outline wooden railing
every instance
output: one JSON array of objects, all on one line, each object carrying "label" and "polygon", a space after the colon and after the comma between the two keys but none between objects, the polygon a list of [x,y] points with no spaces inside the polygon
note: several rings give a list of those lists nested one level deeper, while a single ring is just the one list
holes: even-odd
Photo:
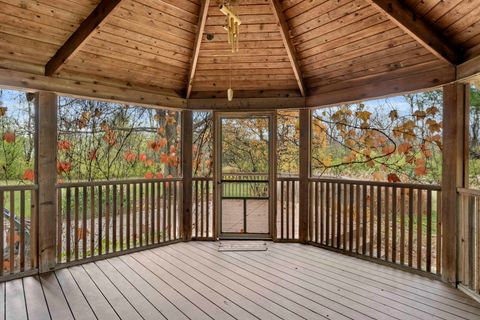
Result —
[{"label": "wooden railing", "polygon": [[293,241],[298,240],[299,234],[299,177],[277,177],[277,194],[276,225],[277,232],[276,236],[277,240],[282,240]]},{"label": "wooden railing", "polygon": [[458,282],[465,288],[472,291],[479,296],[480,292],[480,190],[463,189],[459,187],[458,192],[459,203],[458,244],[459,251],[458,258]]},{"label": "wooden railing", "polygon": [[223,174],[222,179],[223,185],[222,183],[223,196],[230,198],[241,197],[239,198],[248,197],[264,197],[266,194],[268,197],[268,174],[264,173],[232,173],[230,174]]},{"label": "wooden railing", "polygon": [[324,178],[311,178],[310,182],[311,202],[309,216],[309,237],[311,242],[320,245],[337,249],[346,252],[369,257],[432,273],[440,274],[441,238],[440,213],[441,195],[440,186],[348,180],[339,180]]},{"label": "wooden railing", "polygon": [[213,178],[209,177],[193,177],[192,182],[192,238],[197,239],[214,239],[215,221],[214,219],[213,208],[214,195],[213,190]]},{"label": "wooden railing", "polygon": [[3,213],[3,220],[0,224],[0,254],[3,258],[0,270],[0,280],[6,280],[17,276],[21,276],[34,271],[38,268],[37,257],[37,213],[35,200],[37,189],[37,185],[23,185],[21,186],[4,186],[0,187],[0,212]]},{"label": "wooden railing", "polygon": [[182,179],[142,179],[140,180],[105,181],[70,183],[64,183],[57,185],[57,262],[61,264],[93,258],[100,256],[126,251],[173,241],[180,239],[181,215],[181,201]]}]

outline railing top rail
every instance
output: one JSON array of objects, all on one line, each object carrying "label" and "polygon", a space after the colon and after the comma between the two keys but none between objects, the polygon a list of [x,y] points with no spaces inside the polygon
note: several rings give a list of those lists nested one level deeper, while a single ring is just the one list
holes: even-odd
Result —
[{"label": "railing top rail", "polygon": [[196,176],[195,175],[194,177],[193,175],[192,180],[203,181],[212,181],[213,179],[213,177]]},{"label": "railing top rail", "polygon": [[238,180],[232,179],[234,180],[228,180],[222,179],[221,182],[224,183],[267,183],[270,181],[268,180]]},{"label": "railing top rail", "polygon": [[432,184],[423,184],[390,182],[372,181],[364,180],[344,179],[321,177],[323,178],[317,177],[311,177],[308,181],[315,182],[320,182],[341,183],[345,184],[366,185],[378,186],[393,187],[402,188],[417,189],[439,191],[441,191],[441,186]]},{"label": "railing top rail", "polygon": [[77,187],[99,186],[110,185],[131,184],[146,183],[169,182],[181,181],[184,179],[178,176],[177,178],[173,178],[151,179],[135,179],[113,180],[108,180],[90,181],[76,182],[60,183],[56,184],[56,188]]},{"label": "railing top rail", "polygon": [[36,190],[38,189],[38,185],[31,184],[33,185],[18,185],[4,186],[0,186],[0,191],[13,191],[32,190]]},{"label": "railing top rail", "polygon": [[462,188],[457,188],[457,192],[462,195],[479,196],[480,198],[480,190],[476,189]]},{"label": "railing top rail", "polygon": [[275,180],[280,181],[298,181],[300,180],[299,176],[280,176]]},{"label": "railing top rail", "polygon": [[269,173],[264,173],[259,172],[255,173],[224,173],[221,175],[226,176],[267,176],[268,174]]}]

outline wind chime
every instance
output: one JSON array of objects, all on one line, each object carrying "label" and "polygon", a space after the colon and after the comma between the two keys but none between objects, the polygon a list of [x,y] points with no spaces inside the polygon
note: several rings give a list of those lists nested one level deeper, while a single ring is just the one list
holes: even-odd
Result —
[{"label": "wind chime", "polygon": [[[220,5],[219,9],[222,13],[226,15],[226,24],[224,27],[228,34],[228,42],[231,46],[232,53],[235,53],[239,51],[239,28],[241,21],[238,16],[233,11],[230,5],[230,1],[224,1],[224,4]],[[231,56],[230,59],[230,86],[227,92],[228,101],[233,101],[233,90],[231,87],[232,78],[232,73]]]}]

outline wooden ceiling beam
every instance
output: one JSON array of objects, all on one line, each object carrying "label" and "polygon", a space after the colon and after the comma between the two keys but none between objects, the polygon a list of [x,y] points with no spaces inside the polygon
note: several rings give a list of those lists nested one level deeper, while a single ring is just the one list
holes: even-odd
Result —
[{"label": "wooden ceiling beam", "polygon": [[478,55],[457,66],[457,80],[462,81],[467,81],[472,78],[480,75],[480,55]]},{"label": "wooden ceiling beam", "polygon": [[194,44],[194,47],[191,62],[188,81],[187,85],[186,96],[187,100],[190,96],[192,91],[194,76],[195,76],[198,59],[201,45],[204,31],[208,13],[209,3],[210,5],[210,0],[202,0],[202,2],[199,14],[198,21],[196,37]]},{"label": "wooden ceiling beam", "polygon": [[64,65],[75,53],[79,51],[81,47],[93,33],[96,28],[100,27],[102,23],[104,23],[106,18],[111,14],[114,9],[118,7],[122,0],[102,0],[86,19],[81,23],[77,30],[73,33],[48,62],[45,67],[45,76],[52,76],[56,71],[60,70]]},{"label": "wooden ceiling beam", "polygon": [[419,71],[392,77],[392,73],[366,79],[347,81],[342,84],[328,87],[320,87],[315,90],[312,90],[311,95],[306,98],[306,107],[325,107],[374,99],[435,88],[456,81],[455,66],[444,65],[429,70]]},{"label": "wooden ceiling beam", "polygon": [[193,110],[212,110],[235,111],[264,110],[287,109],[296,109],[305,107],[305,97],[281,97],[277,98],[236,98],[229,102],[226,98],[198,99],[188,99],[187,101],[188,109]]},{"label": "wooden ceiling beam", "polygon": [[269,0],[274,12],[275,17],[280,28],[281,37],[287,52],[288,57],[292,66],[293,71],[300,91],[302,96],[306,96],[306,88],[302,76],[301,70],[295,53],[296,51],[294,46],[292,43],[289,32],[289,27],[282,9],[280,2],[277,0]]},{"label": "wooden ceiling beam", "polygon": [[32,92],[39,91],[50,91],[65,95],[121,103],[163,108],[182,109],[186,109],[187,104],[186,99],[149,91],[143,91],[125,87],[115,86],[95,80],[90,81],[74,79],[67,79],[55,77],[48,77],[43,75],[0,68],[0,86],[15,89],[28,89]]},{"label": "wooden ceiling beam", "polygon": [[367,0],[370,4],[381,12],[387,15],[390,20],[412,37],[433,54],[440,59],[450,64],[457,64],[460,59],[460,55],[453,47],[449,45],[448,41],[434,31],[432,29],[426,22],[416,17],[414,12],[405,7],[401,0]]}]

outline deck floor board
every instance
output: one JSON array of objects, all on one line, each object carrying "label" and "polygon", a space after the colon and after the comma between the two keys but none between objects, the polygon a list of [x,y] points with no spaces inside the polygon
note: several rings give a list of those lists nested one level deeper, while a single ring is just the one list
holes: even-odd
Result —
[{"label": "deck floor board", "polygon": [[19,279],[0,284],[0,319],[182,319],[415,319],[473,320],[480,319],[480,304],[461,292],[438,281],[311,246],[289,243],[268,243],[268,251],[244,252],[218,252],[218,242],[190,242],[175,244],[59,270],[50,274]]}]

